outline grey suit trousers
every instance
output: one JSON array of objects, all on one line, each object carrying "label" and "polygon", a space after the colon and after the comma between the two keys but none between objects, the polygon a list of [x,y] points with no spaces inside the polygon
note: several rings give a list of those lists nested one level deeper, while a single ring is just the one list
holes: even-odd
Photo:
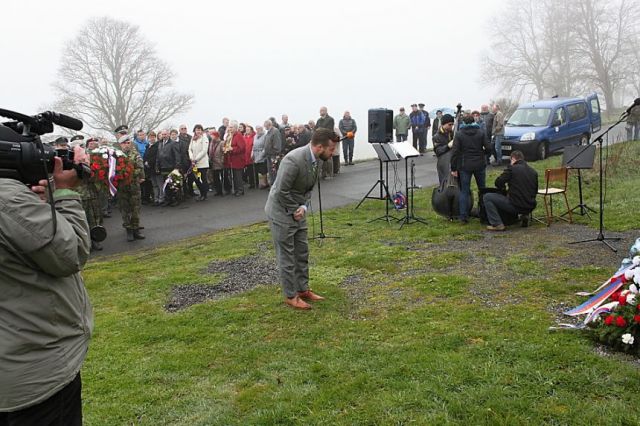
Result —
[{"label": "grey suit trousers", "polygon": [[283,292],[286,297],[292,297],[296,296],[297,292],[302,292],[308,290],[309,275],[308,268],[308,258],[309,254],[306,219],[287,225],[270,220],[270,227],[274,243],[277,260],[279,268],[279,274]]}]

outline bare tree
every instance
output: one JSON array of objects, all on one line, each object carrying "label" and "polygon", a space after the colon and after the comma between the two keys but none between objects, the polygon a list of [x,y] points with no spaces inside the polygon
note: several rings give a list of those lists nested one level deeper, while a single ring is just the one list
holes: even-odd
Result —
[{"label": "bare tree", "polygon": [[506,118],[510,117],[513,113],[518,108],[519,104],[517,100],[512,98],[500,97],[501,98],[491,99],[490,102],[490,106],[495,104],[499,105],[501,110]]},{"label": "bare tree", "polygon": [[486,83],[497,84],[503,93],[519,98],[527,97],[541,98],[548,95],[570,96],[595,90],[601,93],[609,110],[615,108],[614,94],[627,87],[632,87],[639,72],[632,64],[637,55],[638,33],[636,22],[640,20],[640,4],[635,0],[576,0],[572,2],[554,2],[550,0],[532,1],[509,0],[502,14],[495,19],[491,28],[492,49],[484,59],[482,80]]},{"label": "bare tree", "polygon": [[577,48],[583,62],[586,73],[586,80],[597,87],[602,92],[607,109],[611,111],[616,107],[614,97],[614,93],[623,83],[625,79],[625,63],[631,59],[631,47],[637,36],[636,30],[639,6],[636,0],[622,0],[615,2],[606,2],[602,0],[577,0],[573,4],[573,15],[576,19],[574,30],[577,40]]},{"label": "bare tree", "polygon": [[[512,0],[506,4],[503,12],[492,22],[490,30],[492,43],[490,52],[484,59],[482,69],[482,81],[493,84],[497,81],[501,89],[514,96],[519,98],[523,93],[533,89],[532,95],[539,98],[545,95],[545,76],[550,65],[550,51],[545,45],[546,34],[545,16],[548,0],[537,1],[533,0],[517,1]],[[520,27],[514,32],[514,25]]]},{"label": "bare tree", "polygon": [[550,61],[545,78],[545,90],[553,96],[573,96],[577,93],[588,91],[584,81],[585,77],[582,64],[579,59],[578,51],[573,28],[574,23],[566,17],[570,16],[571,6],[569,2],[556,2],[546,7],[545,30],[545,45],[548,52]]},{"label": "bare tree", "polygon": [[172,89],[174,75],[166,63],[157,57],[154,47],[142,37],[137,26],[107,17],[91,19],[74,39],[67,43],[63,53],[63,64],[58,71],[58,81],[53,85],[57,94],[56,109],[79,117],[92,128],[111,132],[117,125],[126,124],[131,127],[155,128],[177,114],[189,109],[193,99],[192,95],[179,94]]}]

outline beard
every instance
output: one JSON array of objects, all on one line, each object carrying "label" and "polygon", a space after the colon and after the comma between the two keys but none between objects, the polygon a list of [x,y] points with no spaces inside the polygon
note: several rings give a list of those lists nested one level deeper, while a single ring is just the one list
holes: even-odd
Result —
[{"label": "beard", "polygon": [[320,152],[319,158],[324,161],[326,161],[332,158],[332,154],[331,154],[327,152],[322,152],[321,154]]}]

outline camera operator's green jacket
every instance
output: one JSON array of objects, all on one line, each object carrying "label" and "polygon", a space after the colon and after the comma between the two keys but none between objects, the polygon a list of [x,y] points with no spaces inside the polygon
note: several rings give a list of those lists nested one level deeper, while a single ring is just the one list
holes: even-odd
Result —
[{"label": "camera operator's green jacket", "polygon": [[68,190],[58,190],[54,194],[57,223],[57,229],[54,237],[51,208],[26,186],[17,180],[0,178],[0,411],[16,411],[46,400],[73,380],[79,371],[85,358],[93,325],[92,311],[80,271],[88,258],[90,246],[89,230],[78,193]]}]

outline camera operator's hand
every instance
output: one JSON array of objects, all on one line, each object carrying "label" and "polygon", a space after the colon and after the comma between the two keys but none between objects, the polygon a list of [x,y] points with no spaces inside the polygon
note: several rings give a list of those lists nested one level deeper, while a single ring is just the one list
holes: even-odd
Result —
[{"label": "camera operator's hand", "polygon": [[[74,188],[80,181],[75,170],[63,170],[62,158],[56,157],[54,159],[54,168],[53,173],[50,179],[53,179],[52,183],[52,190],[61,189],[67,189]],[[32,191],[37,194],[42,200],[47,201],[48,180],[41,180],[38,184],[31,187]]]}]

